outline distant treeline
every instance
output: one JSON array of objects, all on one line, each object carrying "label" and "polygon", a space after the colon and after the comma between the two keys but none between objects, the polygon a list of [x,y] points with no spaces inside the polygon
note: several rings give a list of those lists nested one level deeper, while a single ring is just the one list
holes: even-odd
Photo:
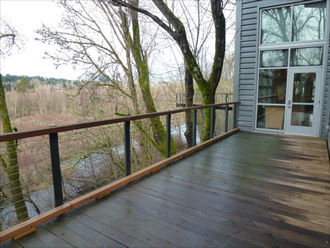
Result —
[{"label": "distant treeline", "polygon": [[60,78],[50,78],[39,76],[31,76],[33,77],[22,75],[22,76],[7,74],[2,77],[2,81],[5,83],[15,82],[22,79],[24,77],[29,81],[33,80],[34,79],[40,81],[40,83],[50,84],[51,85],[60,84],[64,83],[71,82],[75,84],[79,84],[79,80],[71,80]]}]

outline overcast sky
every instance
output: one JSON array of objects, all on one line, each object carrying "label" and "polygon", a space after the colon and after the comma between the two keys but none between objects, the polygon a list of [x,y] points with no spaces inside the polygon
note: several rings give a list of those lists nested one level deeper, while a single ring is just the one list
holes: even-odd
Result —
[{"label": "overcast sky", "polygon": [[49,50],[49,45],[47,45],[35,40],[38,35],[34,32],[42,26],[42,22],[48,26],[56,26],[59,22],[63,13],[54,2],[50,0],[0,0],[0,13],[3,18],[18,31],[24,43],[23,48],[19,51],[14,50],[10,56],[4,58],[0,58],[1,73],[4,74],[24,75],[33,76],[40,75],[46,77],[60,77],[75,80],[81,73],[81,71],[74,71],[70,65],[66,66],[62,66],[56,69],[51,60],[43,58],[45,51]]},{"label": "overcast sky", "polygon": [[[52,47],[34,39],[38,36],[35,31],[40,28],[44,24],[50,27],[56,27],[61,20],[63,11],[58,7],[54,0],[0,0],[0,16],[17,30],[25,44],[20,51],[13,50],[11,55],[4,58],[0,57],[0,69],[2,74],[8,74],[34,76],[41,75],[39,76],[49,77],[64,78],[74,80],[84,73],[80,70],[75,70],[71,65],[61,66],[57,69],[51,60],[43,58],[46,51],[51,51]],[[230,30],[227,34],[227,43],[231,41],[234,34],[234,30]],[[156,71],[162,71],[159,65]],[[153,60],[151,64],[155,64]]]}]

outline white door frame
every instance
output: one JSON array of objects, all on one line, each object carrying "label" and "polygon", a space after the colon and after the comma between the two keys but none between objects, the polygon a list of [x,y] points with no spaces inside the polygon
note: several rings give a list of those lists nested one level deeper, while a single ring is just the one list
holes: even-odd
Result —
[{"label": "white door frame", "polygon": [[[322,96],[321,98],[322,88],[322,75],[323,71],[321,67],[302,67],[298,68],[288,68],[288,78],[287,85],[285,119],[284,132],[287,134],[300,135],[309,136],[313,136],[318,137],[319,133],[321,110],[321,102]],[[297,73],[316,73],[316,80],[314,102],[312,126],[311,127],[299,126],[295,126],[291,125],[292,103],[293,92],[294,74]]]}]

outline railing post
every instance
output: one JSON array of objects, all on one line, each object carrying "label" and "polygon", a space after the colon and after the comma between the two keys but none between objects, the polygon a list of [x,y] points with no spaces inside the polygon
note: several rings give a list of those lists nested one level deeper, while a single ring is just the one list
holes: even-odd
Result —
[{"label": "railing post", "polygon": [[58,134],[56,133],[51,133],[50,135],[49,133],[50,150],[51,160],[52,170],[53,184],[55,203],[55,207],[57,207],[63,204],[63,198],[62,183],[62,179],[60,165],[60,161],[58,143]]},{"label": "railing post", "polygon": [[233,128],[236,128],[237,126],[237,104],[233,104],[233,125],[232,123]]},{"label": "railing post", "polygon": [[192,146],[196,146],[196,133],[197,127],[196,129],[197,125],[197,109],[194,109],[193,112],[193,117],[192,132]]},{"label": "railing post", "polygon": [[168,114],[166,117],[166,156],[168,159],[171,155],[171,114]]},{"label": "railing post", "polygon": [[127,176],[131,174],[131,164],[130,147],[130,121],[125,121],[124,124],[124,154],[125,172],[125,176]]},{"label": "railing post", "polygon": [[210,126],[210,138],[213,138],[214,130],[214,126],[215,122],[214,124],[215,118],[215,108],[213,107],[211,107],[211,111]]},{"label": "railing post", "polygon": [[228,103],[227,105],[228,101],[228,94],[226,94],[225,103],[226,103],[225,110],[225,132],[228,132]]}]

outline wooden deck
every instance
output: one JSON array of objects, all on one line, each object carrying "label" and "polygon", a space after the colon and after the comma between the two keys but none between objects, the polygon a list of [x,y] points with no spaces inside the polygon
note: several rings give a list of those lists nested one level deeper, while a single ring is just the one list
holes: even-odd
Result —
[{"label": "wooden deck", "polygon": [[40,227],[33,233],[16,241],[8,241],[0,246],[7,247],[329,247],[330,225],[330,168],[325,140],[287,136],[277,136],[247,133],[242,132],[232,136],[169,166],[155,174],[133,183],[120,189],[101,200],[94,201],[68,213],[63,216]]}]

